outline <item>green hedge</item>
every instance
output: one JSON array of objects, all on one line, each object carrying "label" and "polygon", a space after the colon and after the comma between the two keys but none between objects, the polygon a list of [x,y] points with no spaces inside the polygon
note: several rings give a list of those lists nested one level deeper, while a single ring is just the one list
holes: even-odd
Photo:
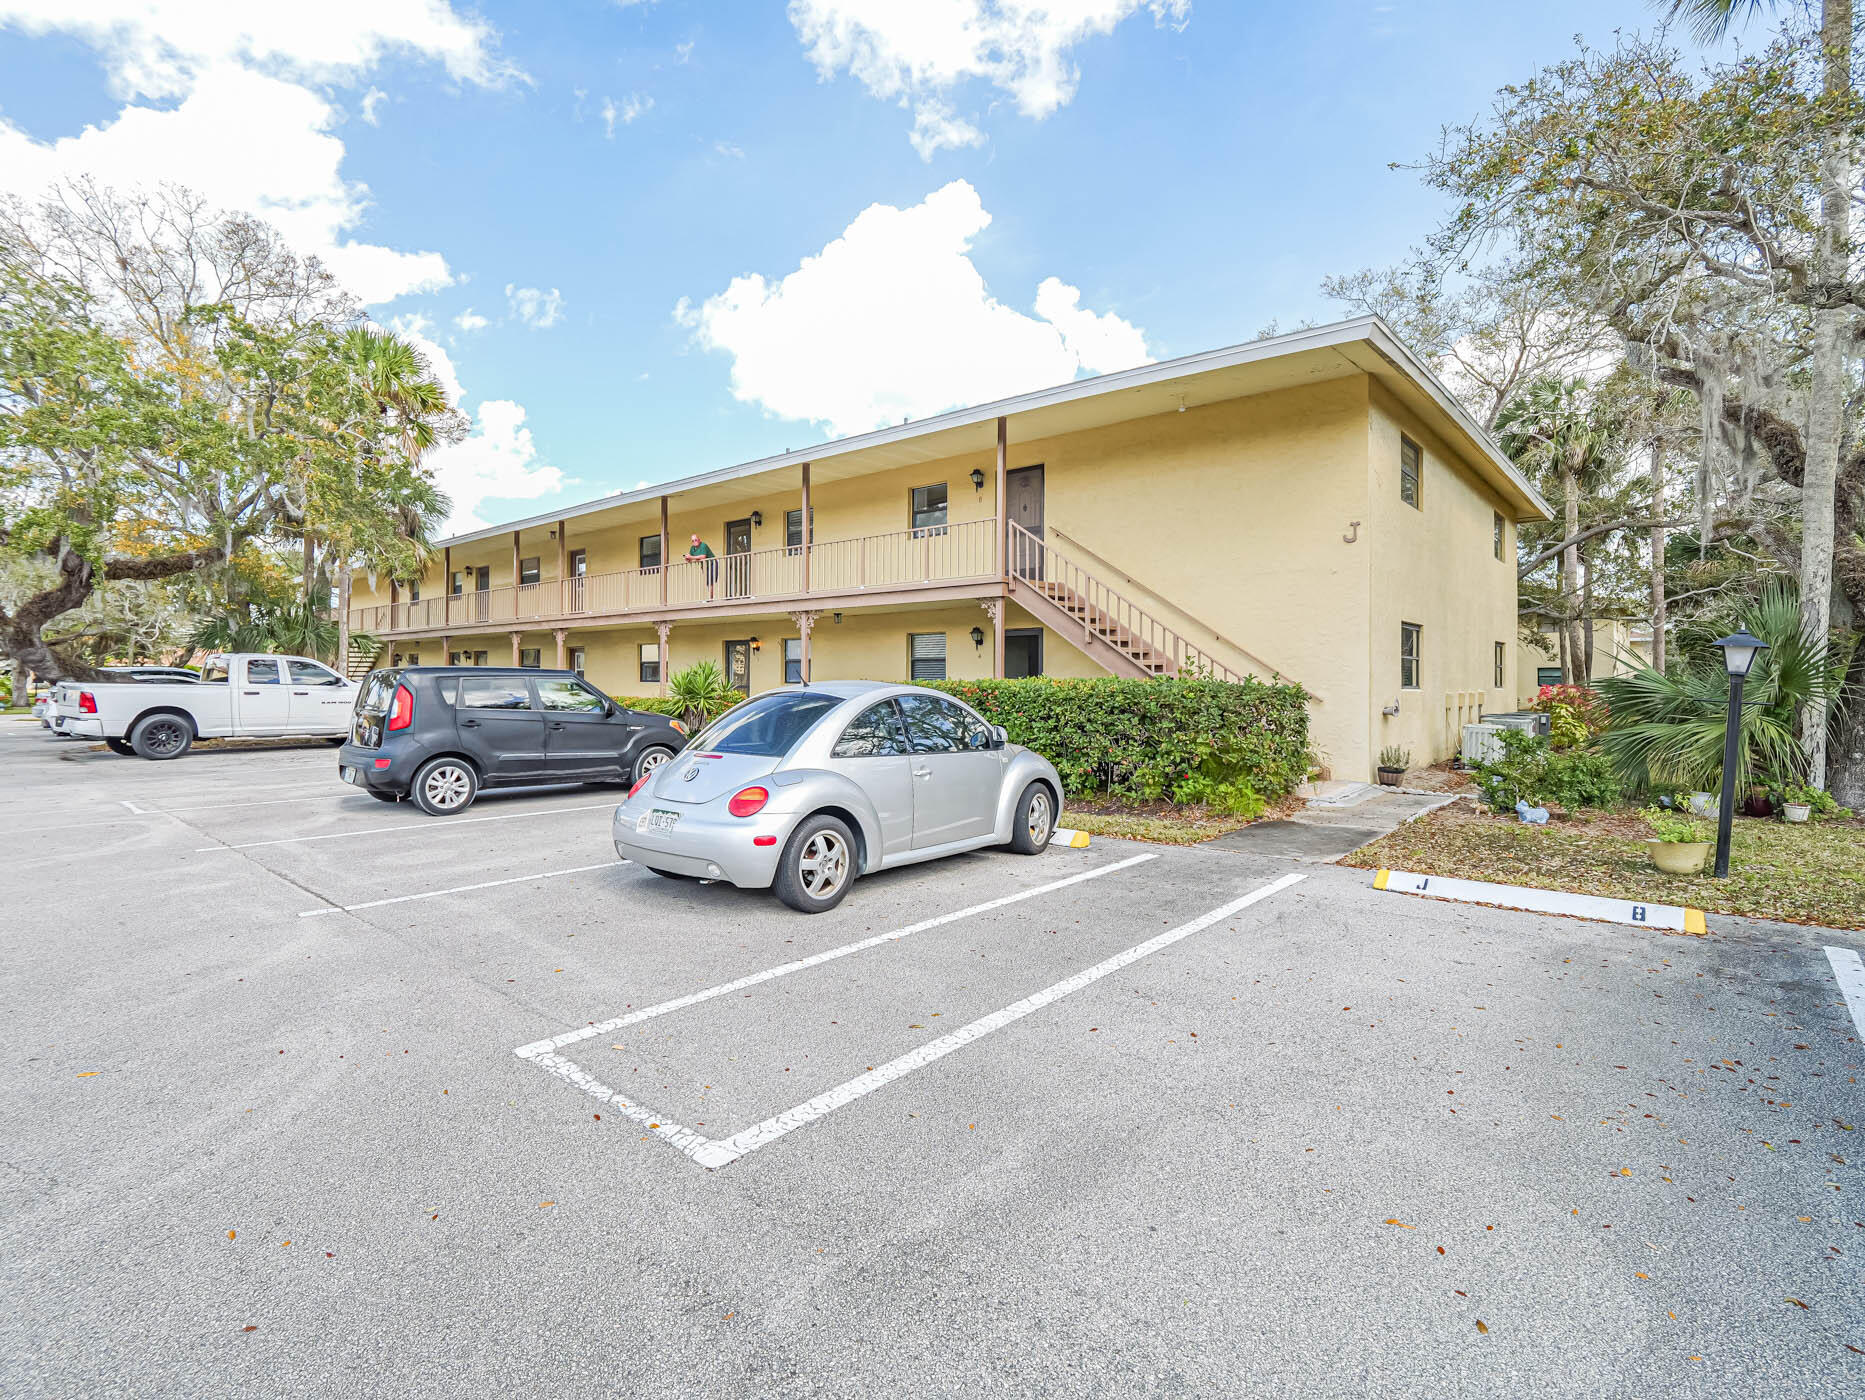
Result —
[{"label": "green hedge", "polygon": [[651,697],[627,696],[618,695],[610,697],[627,709],[664,715],[678,718],[682,712],[680,706],[670,698],[657,696]]},{"label": "green hedge", "polygon": [[1300,685],[1189,679],[1110,679],[1045,678],[930,682],[926,685],[965,701],[1008,732],[1011,741],[1036,750],[1055,765],[1071,795],[1096,793],[1206,803],[1243,811],[1282,796],[1308,777],[1312,762],[1308,739],[1308,695]]}]

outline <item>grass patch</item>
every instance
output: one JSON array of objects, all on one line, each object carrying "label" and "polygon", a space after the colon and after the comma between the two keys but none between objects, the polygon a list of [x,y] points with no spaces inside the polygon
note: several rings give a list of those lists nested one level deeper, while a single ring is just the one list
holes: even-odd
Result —
[{"label": "grass patch", "polygon": [[1194,845],[1260,821],[1282,818],[1303,805],[1299,799],[1287,798],[1271,804],[1258,818],[1250,819],[1215,813],[1201,806],[1186,806],[1163,802],[1124,801],[1103,798],[1069,802],[1058,825],[1095,835],[1173,845]]},{"label": "grass patch", "polygon": [[1656,871],[1642,842],[1650,833],[1641,817],[1619,813],[1558,819],[1545,826],[1531,826],[1459,802],[1414,821],[1344,858],[1342,863],[1692,906],[1712,912],[1852,929],[1865,928],[1865,820],[1791,824],[1737,817],[1732,838],[1729,878],[1669,876]]}]

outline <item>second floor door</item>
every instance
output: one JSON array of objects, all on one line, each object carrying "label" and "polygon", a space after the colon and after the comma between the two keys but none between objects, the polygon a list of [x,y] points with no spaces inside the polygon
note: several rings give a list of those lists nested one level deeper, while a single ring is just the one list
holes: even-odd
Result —
[{"label": "second floor door", "polygon": [[[1006,477],[1006,510],[1009,520],[1040,541],[1044,535],[1045,497],[1045,473],[1042,464],[1009,471]],[[1026,543],[1026,549],[1013,555],[1012,562],[1023,577],[1043,578],[1041,552]]]},{"label": "second floor door", "polygon": [[725,562],[726,596],[734,598],[750,596],[750,583],[751,522],[748,518],[729,522],[726,526],[726,558]]}]

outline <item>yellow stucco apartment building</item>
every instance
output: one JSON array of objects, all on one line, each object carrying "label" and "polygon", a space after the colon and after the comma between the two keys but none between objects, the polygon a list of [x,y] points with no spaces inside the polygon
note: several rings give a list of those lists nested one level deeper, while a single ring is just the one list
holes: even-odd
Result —
[{"label": "yellow stucco apartment building", "polygon": [[[1367,779],[1383,745],[1404,746],[1418,765],[1454,754],[1463,721],[1514,706],[1517,676],[1515,522],[1546,517],[1548,507],[1424,365],[1377,318],[1363,318],[1097,377],[693,476],[443,540],[419,581],[353,580],[350,628],[384,639],[384,661],[576,667],[611,695],[655,695],[671,672],[708,658],[747,693],[805,679],[1212,674],[1292,678],[1311,690],[1314,747],[1332,776]],[[684,561],[695,533],[718,557],[709,563]]]}]

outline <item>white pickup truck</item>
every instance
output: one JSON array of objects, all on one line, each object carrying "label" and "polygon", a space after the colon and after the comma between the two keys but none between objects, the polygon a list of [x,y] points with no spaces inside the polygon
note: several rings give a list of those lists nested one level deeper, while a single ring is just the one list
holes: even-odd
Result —
[{"label": "white pickup truck", "polygon": [[297,736],[341,738],[347,735],[357,686],[320,662],[295,655],[229,653],[207,656],[195,681],[62,682],[57,690],[62,732],[77,737],[101,738],[114,752],[156,760],[176,758],[187,752],[196,739]]}]

